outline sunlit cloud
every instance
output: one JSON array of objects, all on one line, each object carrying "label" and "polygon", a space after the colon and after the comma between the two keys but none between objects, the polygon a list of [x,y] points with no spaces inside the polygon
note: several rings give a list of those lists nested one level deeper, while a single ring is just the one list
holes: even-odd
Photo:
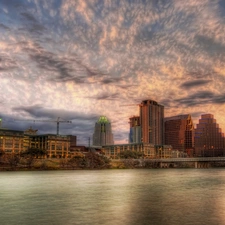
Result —
[{"label": "sunlit cloud", "polygon": [[[181,0],[135,2],[129,1],[98,0],[78,1],[67,0],[59,1],[54,0],[44,1],[31,0],[13,1],[1,0],[0,5],[0,78],[0,101],[5,102],[0,107],[0,114],[6,118],[25,117],[41,118],[40,110],[49,112],[47,117],[54,119],[58,117],[67,117],[80,126],[63,127],[63,131],[68,134],[77,134],[79,143],[87,144],[88,137],[92,136],[94,124],[97,117],[104,114],[111,120],[116,143],[126,142],[129,130],[128,117],[138,114],[138,107],[121,107],[121,105],[140,103],[143,99],[153,99],[161,104],[165,104],[165,116],[171,116],[186,113],[192,114],[196,124],[202,113],[213,113],[225,133],[224,105],[225,101],[224,85],[225,81],[225,37],[225,5],[222,0],[201,0],[179,1]],[[38,125],[40,132],[54,132],[53,127],[46,123],[45,128]],[[26,128],[16,123],[10,123],[10,127]],[[27,112],[28,107],[32,107],[32,113]],[[90,117],[87,123],[85,117]],[[71,113],[78,118],[71,117]],[[84,118],[77,115],[84,115]]]}]

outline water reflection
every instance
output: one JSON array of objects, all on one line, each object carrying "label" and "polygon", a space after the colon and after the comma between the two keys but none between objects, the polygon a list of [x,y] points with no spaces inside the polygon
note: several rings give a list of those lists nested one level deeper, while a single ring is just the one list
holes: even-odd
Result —
[{"label": "water reflection", "polygon": [[225,170],[221,169],[193,170],[171,169],[173,170],[115,170],[93,171],[55,171],[33,172],[4,172],[0,173],[0,177],[1,181],[0,186],[0,217],[3,224],[30,224],[86,224],[114,224],[118,225],[123,224],[155,224],[207,224],[225,224],[225,200],[223,196],[225,189]]}]

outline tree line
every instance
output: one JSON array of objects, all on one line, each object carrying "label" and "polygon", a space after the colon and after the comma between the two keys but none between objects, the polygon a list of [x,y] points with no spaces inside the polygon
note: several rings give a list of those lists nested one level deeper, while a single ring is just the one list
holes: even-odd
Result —
[{"label": "tree line", "polygon": [[49,157],[47,160],[47,152],[44,150],[36,148],[29,148],[29,149],[19,154],[7,154],[0,150],[0,169],[8,169],[12,170],[21,169],[32,169],[36,168],[43,169],[104,169],[110,167],[110,159],[101,154],[93,152],[89,152],[82,156],[75,156],[71,158],[50,159]]}]

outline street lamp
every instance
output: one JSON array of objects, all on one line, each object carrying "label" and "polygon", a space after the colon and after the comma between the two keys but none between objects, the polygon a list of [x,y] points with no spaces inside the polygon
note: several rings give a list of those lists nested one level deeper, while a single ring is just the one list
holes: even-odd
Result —
[{"label": "street lamp", "polygon": [[211,147],[213,151],[213,158],[214,156],[214,146],[211,146]]}]

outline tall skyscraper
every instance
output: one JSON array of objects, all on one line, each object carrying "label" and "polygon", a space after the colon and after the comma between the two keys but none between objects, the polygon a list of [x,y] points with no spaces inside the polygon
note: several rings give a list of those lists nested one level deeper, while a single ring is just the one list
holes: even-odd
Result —
[{"label": "tall skyscraper", "polygon": [[141,133],[140,118],[139,116],[134,116],[130,118],[129,117],[130,128],[129,139],[129,143],[141,143]]},{"label": "tall skyscraper", "polygon": [[216,122],[216,120],[212,114],[203,114],[205,115],[201,115],[201,117],[199,120],[199,124],[197,124],[197,127],[195,131],[195,152],[196,156],[223,156],[225,152],[225,140],[224,135]]},{"label": "tall skyscraper", "polygon": [[140,105],[140,114],[141,134],[141,141],[144,143],[149,143],[157,145],[161,145],[164,144],[164,106],[160,105],[155,101],[151,100],[144,100]]},{"label": "tall skyscraper", "polygon": [[110,145],[114,144],[112,130],[110,121],[108,120],[106,116],[100,116],[100,117],[96,123],[95,126],[95,128],[93,136],[93,145],[96,146]]},{"label": "tall skyscraper", "polygon": [[172,145],[173,149],[185,152],[189,155],[193,155],[194,141],[194,127],[192,119],[190,114],[185,114],[187,115],[182,115],[170,117],[168,117],[164,119],[165,125],[165,144],[168,145]]}]

